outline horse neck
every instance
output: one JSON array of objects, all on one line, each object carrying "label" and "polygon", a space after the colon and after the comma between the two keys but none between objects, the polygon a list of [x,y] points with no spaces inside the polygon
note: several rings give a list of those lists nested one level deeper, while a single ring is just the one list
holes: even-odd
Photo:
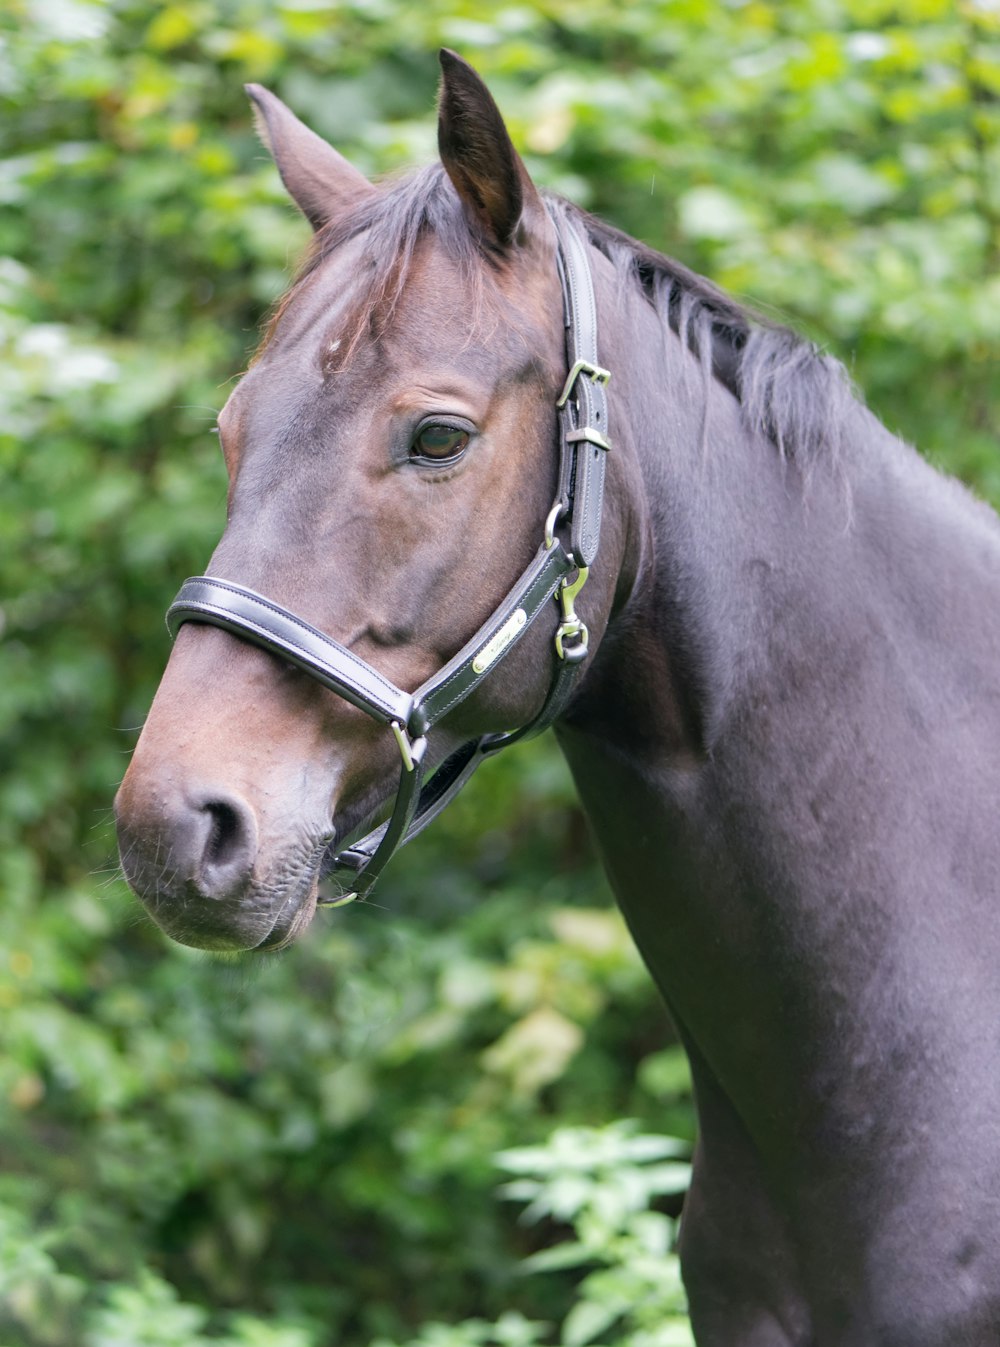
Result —
[{"label": "horse neck", "polygon": [[[691,765],[710,756],[768,688],[819,695],[856,646],[875,632],[919,661],[928,642],[947,648],[958,643],[985,668],[1000,663],[1000,638],[981,613],[996,610],[995,578],[1000,562],[1000,535],[995,514],[954,481],[941,476],[859,404],[831,371],[829,405],[837,425],[805,430],[806,446],[780,445],[752,424],[735,396],[657,313],[636,285],[611,285],[604,275],[602,322],[612,367],[610,426],[612,440],[608,564],[617,576],[617,607],[566,728],[648,765],[653,771]],[[787,687],[806,671],[810,690]]]},{"label": "horse neck", "polygon": [[[783,454],[769,438],[752,430],[735,396],[712,375],[707,363],[660,316],[636,286],[611,286],[603,276],[603,337],[613,369],[610,418],[612,449],[607,564],[616,572],[618,607],[569,724],[595,739],[603,735],[620,751],[624,745],[658,767],[704,758],[731,712],[748,666],[763,667],[770,635],[761,611],[773,603],[773,578],[816,571],[820,585],[834,554],[845,553],[834,566],[842,577],[851,549],[845,545],[854,506],[852,483],[830,459],[802,468],[793,453]],[[864,410],[850,403],[854,434],[863,434]],[[797,612],[783,612],[786,632]]]},{"label": "horse neck", "polygon": [[[937,994],[921,951],[941,955],[957,937],[947,923],[983,909],[941,904],[949,852],[918,845],[924,834],[899,822],[960,812],[973,855],[995,856],[995,824],[977,806],[970,780],[1000,791],[1000,743],[981,713],[987,697],[1000,704],[999,533],[993,516],[927,466],[853,401],[845,402],[841,454],[799,459],[750,429],[735,398],[701,372],[639,294],[616,305],[605,291],[614,366],[611,437],[620,460],[611,495],[612,537],[628,537],[629,597],[608,627],[580,695],[558,731],[613,887],[641,951],[677,1020],[747,1118],[762,1119],[794,1095],[802,1078],[801,1044],[826,1040],[846,999],[863,1007],[853,1024],[878,1026],[890,1002],[879,994],[887,958],[907,969],[899,997]],[[1000,955],[998,933],[984,926],[976,938]],[[827,1044],[833,1061],[849,1048],[846,1036]],[[766,1060],[766,1097],[753,1072]]]}]

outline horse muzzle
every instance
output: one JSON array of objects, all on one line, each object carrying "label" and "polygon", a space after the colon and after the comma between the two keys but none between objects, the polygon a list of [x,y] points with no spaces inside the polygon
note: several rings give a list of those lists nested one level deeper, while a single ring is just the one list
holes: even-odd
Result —
[{"label": "horse muzzle", "polygon": [[308,923],[315,909],[319,867],[328,838],[284,856],[267,868],[280,878],[269,884],[261,871],[259,826],[252,807],[239,793],[208,790],[150,801],[147,807],[130,790],[126,780],[115,801],[122,867],[128,882],[161,929],[174,940],[198,948],[221,951],[279,948],[289,943]]}]

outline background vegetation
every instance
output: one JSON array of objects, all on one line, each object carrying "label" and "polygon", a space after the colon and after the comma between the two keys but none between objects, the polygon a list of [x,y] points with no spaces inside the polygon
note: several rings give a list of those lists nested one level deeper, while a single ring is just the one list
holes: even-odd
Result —
[{"label": "background vegetation", "polygon": [[307,234],[254,138],[241,83],[266,82],[369,173],[393,170],[433,154],[436,47],[456,46],[487,75],[535,176],[801,326],[844,358],[879,414],[938,462],[1000,501],[1000,268],[1000,8],[995,0],[513,0],[499,5],[458,0],[175,0],[5,0],[0,22],[0,1335],[4,1347],[302,1347],[418,1341],[426,1347],[520,1347],[540,1340],[656,1347],[688,1342],[669,1247],[683,1169],[665,1135],[691,1141],[693,1123],[682,1057],[594,866],[563,768],[547,743],[500,761],[383,881],[379,907],[323,915],[299,946],[273,961],[227,964],[169,945],[139,916],[116,874],[108,805],[169,647],[160,616],[181,578],[200,571],[221,525],[225,485],[211,424]]}]

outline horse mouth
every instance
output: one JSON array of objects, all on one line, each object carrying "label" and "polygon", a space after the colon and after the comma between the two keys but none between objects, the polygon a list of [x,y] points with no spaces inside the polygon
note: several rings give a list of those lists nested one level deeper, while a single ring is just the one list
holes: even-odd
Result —
[{"label": "horse mouth", "polygon": [[251,947],[252,952],[265,952],[274,953],[289,947],[311,922],[317,907],[319,873],[318,868],[308,879],[306,892],[290,902],[285,900],[270,931],[255,945]]},{"label": "horse mouth", "polygon": [[168,888],[154,882],[137,882],[137,876],[126,871],[126,876],[154,922],[172,940],[190,947],[218,953],[276,952],[289,946],[309,925],[316,911],[324,844],[313,851],[305,861],[284,874],[278,883],[252,885],[248,893],[219,900],[207,898],[192,884]]}]

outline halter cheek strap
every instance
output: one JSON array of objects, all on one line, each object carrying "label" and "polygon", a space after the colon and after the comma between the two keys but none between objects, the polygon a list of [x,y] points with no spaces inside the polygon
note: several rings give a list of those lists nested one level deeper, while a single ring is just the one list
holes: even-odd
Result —
[{"label": "halter cheek strap", "polygon": [[[411,695],[400,689],[346,647],[276,603],[237,583],[204,575],[186,580],[167,612],[167,627],[173,637],[185,621],[216,625],[289,662],[394,732],[402,760],[399,785],[390,819],[327,861],[323,870],[350,890],[326,903],[338,905],[367,894],[392,855],[433,820],[465,784],[482,761],[513,742],[535,736],[556,720],[566,705],[587,652],[588,632],[573,607],[598,548],[608,439],[605,386],[610,374],[598,364],[596,307],[586,244],[574,223],[553,212],[557,232],[569,371],[558,402],[560,451],[558,496],[548,516],[538,552],[498,608],[457,654]],[[561,612],[554,638],[555,660],[548,695],[536,716],[521,728],[465,742],[424,782],[424,764],[428,732],[474,692],[556,598]]]}]

